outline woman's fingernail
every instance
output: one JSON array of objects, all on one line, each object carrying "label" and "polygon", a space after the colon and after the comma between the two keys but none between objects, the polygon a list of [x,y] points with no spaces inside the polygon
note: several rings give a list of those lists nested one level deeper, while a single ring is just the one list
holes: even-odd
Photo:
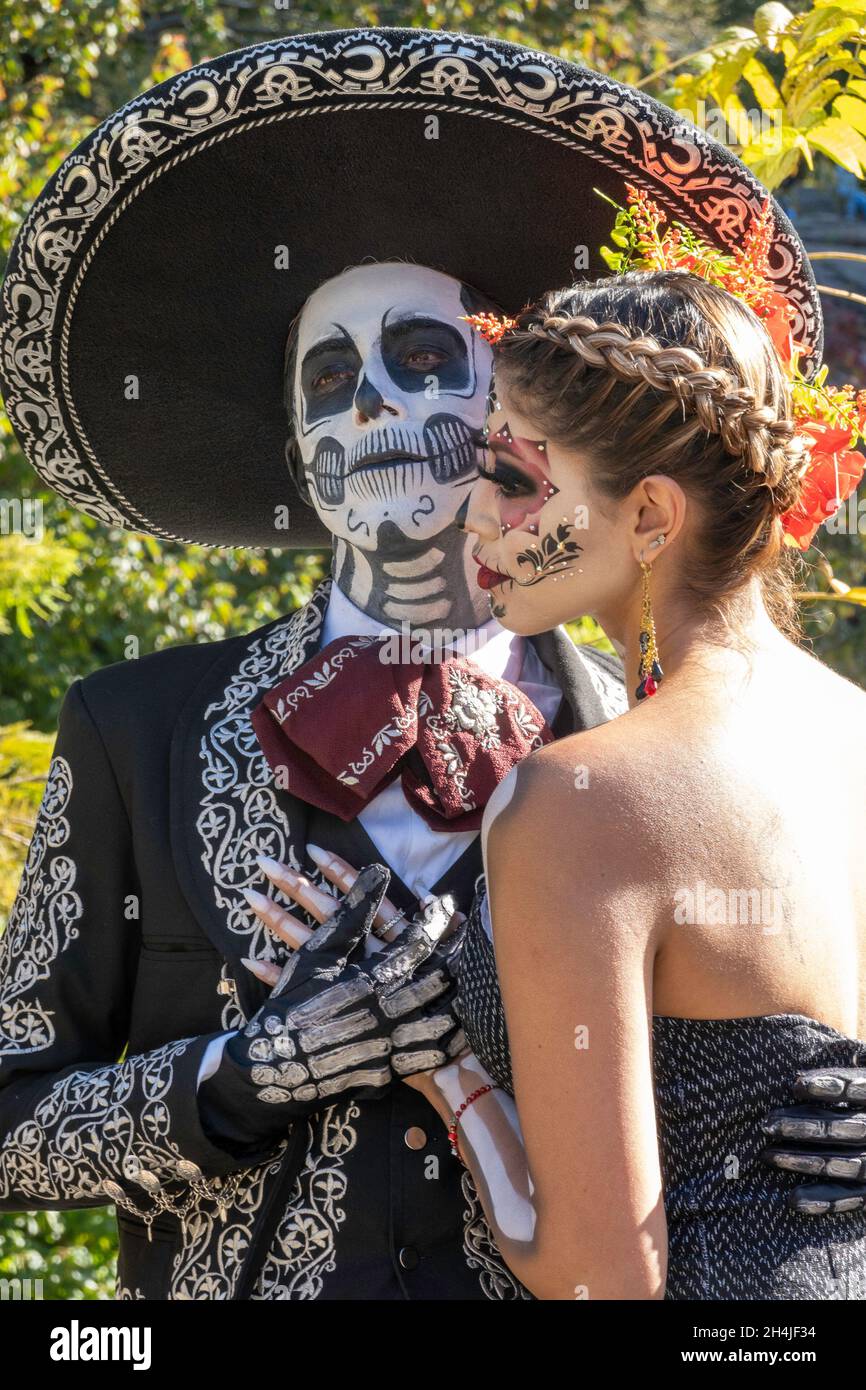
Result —
[{"label": "woman's fingernail", "polygon": [[276,876],[291,880],[293,880],[296,876],[295,872],[287,866],[268,856],[264,855],[260,855],[256,857],[256,861],[260,868],[269,876]]},{"label": "woman's fingernail", "polygon": [[273,908],[274,904],[272,899],[254,889],[248,888],[244,888],[242,892],[250,906],[257,910],[269,910]]},{"label": "woman's fingernail", "polygon": [[242,958],[241,963],[252,973],[258,978],[266,981],[267,972],[263,971],[260,963],[251,958]]},{"label": "woman's fingernail", "polygon": [[305,846],[310,857],[318,867],[323,868],[329,863],[333,856],[331,854],[315,844],[309,843]]}]

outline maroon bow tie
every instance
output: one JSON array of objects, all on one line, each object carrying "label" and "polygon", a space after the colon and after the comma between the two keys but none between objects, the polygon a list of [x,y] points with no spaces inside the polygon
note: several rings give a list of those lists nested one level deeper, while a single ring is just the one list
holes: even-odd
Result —
[{"label": "maroon bow tie", "polygon": [[462,656],[426,663],[388,661],[393,645],[389,637],[351,636],[336,640],[266,693],[251,715],[255,735],[282,788],[348,822],[399,775],[407,800],[435,831],[477,830],[491,792],[515,764],[554,737],[537,708],[510,682],[494,679]]}]

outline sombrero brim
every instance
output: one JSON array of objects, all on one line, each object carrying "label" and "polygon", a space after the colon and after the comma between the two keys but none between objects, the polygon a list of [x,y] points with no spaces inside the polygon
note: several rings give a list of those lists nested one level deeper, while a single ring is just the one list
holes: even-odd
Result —
[{"label": "sombrero brim", "polygon": [[[606,270],[597,249],[608,238],[613,214],[594,187],[623,203],[628,181],[648,191],[664,209],[722,247],[736,246],[767,193],[731,152],[643,93],[551,56],[493,39],[432,31],[376,28],[295,36],[238,50],[203,63],[133,99],[83,141],[56,171],[33,205],[12,249],[0,303],[0,373],[7,412],[26,453],[41,477],[71,503],[106,523],[208,545],[304,548],[329,544],[329,536],[295,491],[284,456],[287,427],[282,402],[283,355],[289,323],[316,285],[365,258],[410,260],[460,277],[513,313],[542,292]],[[787,218],[774,203],[773,276],[798,311],[795,335],[819,360],[822,334],[820,305],[805,251]]]}]

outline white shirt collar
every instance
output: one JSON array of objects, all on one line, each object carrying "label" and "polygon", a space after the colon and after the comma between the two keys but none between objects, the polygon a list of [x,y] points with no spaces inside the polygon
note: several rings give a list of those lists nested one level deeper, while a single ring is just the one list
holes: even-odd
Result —
[{"label": "white shirt collar", "polygon": [[[463,654],[493,677],[517,684],[523,664],[525,652],[525,639],[505,629],[494,617],[487,622],[456,639],[451,647],[455,654]],[[334,582],[322,630],[321,647],[334,640],[351,635],[389,635],[393,632],[400,633],[400,629],[385,624],[367,614],[350,600]],[[431,642],[435,639],[435,626],[430,628]]]}]

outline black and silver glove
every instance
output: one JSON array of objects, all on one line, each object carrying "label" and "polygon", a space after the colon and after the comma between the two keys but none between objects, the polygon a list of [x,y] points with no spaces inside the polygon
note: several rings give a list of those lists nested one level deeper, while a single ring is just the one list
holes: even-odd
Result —
[{"label": "black and silver glove", "polygon": [[381,1095],[395,1077],[442,1065],[463,1045],[453,1010],[454,980],[451,972],[462,942],[462,929],[439,944],[453,914],[448,899],[434,899],[396,940],[383,950],[364,957],[365,943],[391,877],[387,869],[376,863],[363,870],[334,913],[288,960],[271,995],[246,1026],[226,1043],[218,1071],[198,1088],[202,1122],[218,1143],[241,1152],[255,1134],[284,1132],[289,1124],[348,1093],[359,1099]]},{"label": "black and silver glove", "polygon": [[764,1161],[777,1168],[824,1180],[798,1185],[789,1195],[789,1204],[801,1214],[813,1216],[856,1211],[866,1207],[866,1068],[828,1067],[803,1072],[796,1079],[794,1094],[803,1104],[774,1109],[762,1124],[763,1131],[775,1142],[763,1152]]}]

